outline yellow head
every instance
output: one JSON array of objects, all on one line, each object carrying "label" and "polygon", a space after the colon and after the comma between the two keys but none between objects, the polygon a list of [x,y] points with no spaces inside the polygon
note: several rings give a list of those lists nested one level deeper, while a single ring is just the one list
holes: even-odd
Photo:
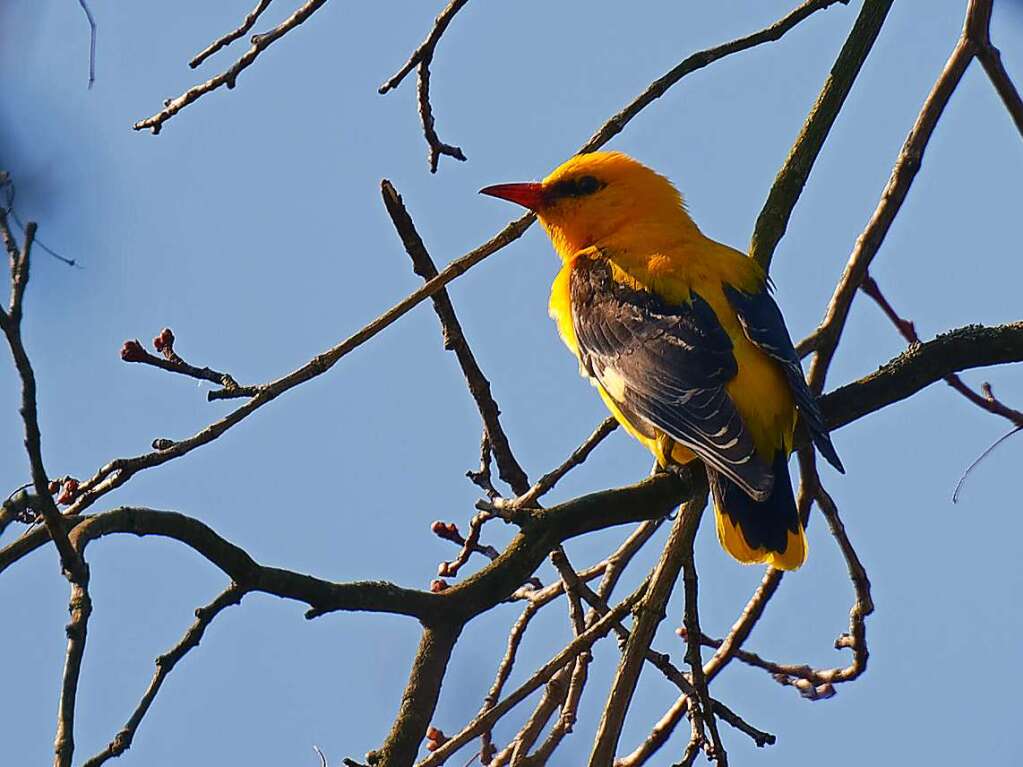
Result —
[{"label": "yellow head", "polygon": [[557,168],[540,183],[504,184],[484,188],[481,193],[516,202],[535,211],[560,255],[565,258],[589,246],[615,243],[627,245],[629,240],[640,237],[647,244],[668,244],[691,236],[698,231],[685,211],[681,196],[669,180],[629,156],[619,152],[597,152],[575,156]]}]

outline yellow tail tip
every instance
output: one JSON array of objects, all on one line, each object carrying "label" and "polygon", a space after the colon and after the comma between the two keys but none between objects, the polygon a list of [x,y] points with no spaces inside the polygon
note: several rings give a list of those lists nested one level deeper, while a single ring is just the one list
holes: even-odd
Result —
[{"label": "yellow tail tip", "polygon": [[775,551],[760,547],[750,547],[739,527],[735,524],[715,506],[715,512],[717,536],[722,547],[731,557],[744,564],[766,564],[781,570],[797,570],[805,561],[809,550],[805,532],[800,525],[798,532],[788,531],[786,543],[784,551]]}]

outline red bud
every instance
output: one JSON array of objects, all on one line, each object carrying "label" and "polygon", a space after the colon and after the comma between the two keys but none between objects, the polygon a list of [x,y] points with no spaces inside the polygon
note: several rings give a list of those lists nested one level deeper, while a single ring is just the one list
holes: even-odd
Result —
[{"label": "red bud", "polygon": [[143,362],[146,358],[147,354],[140,342],[137,340],[128,340],[124,342],[120,352],[121,359],[126,362]]}]

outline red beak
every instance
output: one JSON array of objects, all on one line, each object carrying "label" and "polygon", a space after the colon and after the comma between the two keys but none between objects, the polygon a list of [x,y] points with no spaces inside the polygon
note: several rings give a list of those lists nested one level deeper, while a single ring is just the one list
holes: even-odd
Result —
[{"label": "red beak", "polygon": [[480,193],[513,202],[535,211],[543,206],[545,197],[542,183],[511,183],[494,185],[481,189]]}]

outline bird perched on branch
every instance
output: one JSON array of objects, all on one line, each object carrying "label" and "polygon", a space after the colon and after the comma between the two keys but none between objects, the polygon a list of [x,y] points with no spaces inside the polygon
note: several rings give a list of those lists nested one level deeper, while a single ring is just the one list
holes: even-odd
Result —
[{"label": "bird perched on branch", "polygon": [[499,184],[480,191],[534,210],[564,263],[552,286],[549,310],[564,340],[616,419],[665,466],[703,459],[715,505],[717,535],[724,549],[744,564],[763,562],[782,569],[797,569],[807,558],[806,520],[799,519],[787,466],[798,416],[817,450],[840,471],[844,470],[824,426],[817,401],[806,384],[799,360],[762,268],[748,256],[703,235],[686,211],[680,194],[666,178],[621,152],[599,152],[575,156],[538,183]]}]

